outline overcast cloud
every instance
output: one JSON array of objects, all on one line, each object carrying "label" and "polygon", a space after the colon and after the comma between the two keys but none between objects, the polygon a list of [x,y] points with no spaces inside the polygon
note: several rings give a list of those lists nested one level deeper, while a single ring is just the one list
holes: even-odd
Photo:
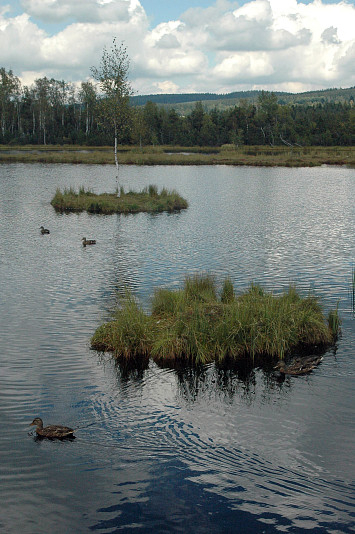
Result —
[{"label": "overcast cloud", "polygon": [[[331,87],[347,87],[355,85],[355,6],[347,0],[327,5],[318,0],[306,5],[296,0],[253,0],[242,5],[226,0],[219,0],[207,8],[193,8],[182,13],[178,20],[168,21],[151,28],[147,14],[138,0],[22,0],[21,5],[24,13],[14,16],[9,5],[0,8],[0,66],[10,69],[27,85],[36,78],[44,76],[76,82],[89,79],[91,66],[98,66],[104,45],[109,49],[114,37],[125,42],[131,61],[130,77],[135,91],[140,94],[167,92],[228,92],[253,88],[275,90],[297,91]],[[61,29],[50,33],[42,28],[50,24],[61,25]]]}]

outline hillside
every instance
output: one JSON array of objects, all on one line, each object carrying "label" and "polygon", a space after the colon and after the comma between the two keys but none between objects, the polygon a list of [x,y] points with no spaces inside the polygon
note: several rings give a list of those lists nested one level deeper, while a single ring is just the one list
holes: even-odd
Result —
[{"label": "hillside", "polygon": [[[216,108],[223,109],[234,106],[239,104],[241,100],[254,103],[256,102],[261,91],[256,90],[235,92],[225,94],[204,93],[170,94],[140,95],[132,97],[131,101],[133,106],[142,106],[149,101],[168,108],[172,108],[181,113],[189,113],[197,101],[201,101],[206,109]],[[344,89],[340,88],[312,91],[301,93],[274,92],[278,97],[279,104],[291,104],[306,105],[329,102],[348,102],[355,99],[355,87]]]}]

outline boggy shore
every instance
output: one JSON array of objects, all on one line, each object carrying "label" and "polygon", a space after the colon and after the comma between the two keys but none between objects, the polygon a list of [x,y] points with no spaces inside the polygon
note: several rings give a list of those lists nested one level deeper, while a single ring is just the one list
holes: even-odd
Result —
[{"label": "boggy shore", "polygon": [[[168,146],[123,146],[118,146],[118,160],[120,165],[214,165],[307,167],[323,165],[355,165],[355,148],[346,146],[306,146],[302,147],[272,146],[267,145],[259,146],[242,145],[238,146],[231,144],[217,147],[206,147],[196,146],[190,147]],[[114,165],[114,154],[112,147],[98,147],[71,145],[36,145],[16,146],[0,145],[0,163],[22,162],[33,163],[110,164]]]}]

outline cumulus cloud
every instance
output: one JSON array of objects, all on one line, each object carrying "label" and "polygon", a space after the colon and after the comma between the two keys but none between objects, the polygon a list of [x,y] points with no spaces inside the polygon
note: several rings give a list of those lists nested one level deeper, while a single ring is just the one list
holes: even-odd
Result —
[{"label": "cumulus cloud", "polygon": [[0,15],[0,65],[5,66],[12,69],[20,74],[25,67],[31,70],[39,69],[43,66],[43,61],[40,54],[40,48],[41,44],[46,37],[46,33],[31,22],[27,14],[23,14],[13,18],[5,18]]},{"label": "cumulus cloud", "polygon": [[[70,81],[82,81],[90,76],[90,67],[99,63],[103,47],[110,48],[113,37],[125,42],[131,61],[131,78],[134,88],[141,93],[192,91],[226,92],[241,89],[258,88],[292,90],[306,90],[319,87],[354,85],[355,44],[354,34],[355,20],[355,6],[343,0],[333,4],[324,4],[319,0],[306,4],[298,0],[250,0],[243,5],[229,0],[218,0],[206,8],[191,8],[180,15],[179,20],[168,21],[151,28],[146,14],[139,0],[22,0],[23,15],[11,16],[9,5],[0,9],[0,66],[11,68],[28,84],[31,77],[49,76]],[[53,34],[44,30],[46,23],[60,23],[63,29]]]}]

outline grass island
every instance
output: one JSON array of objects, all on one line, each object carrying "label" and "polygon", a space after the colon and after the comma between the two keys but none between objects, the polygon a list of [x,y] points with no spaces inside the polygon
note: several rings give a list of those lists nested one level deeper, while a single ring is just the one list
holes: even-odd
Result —
[{"label": "grass island", "polygon": [[225,280],[219,293],[213,276],[201,274],[186,277],[183,288],[178,290],[157,289],[152,297],[151,314],[145,313],[134,297],[128,293],[110,321],[98,327],[91,340],[91,348],[100,351],[111,351],[118,360],[139,363],[151,356],[158,364],[173,365],[184,362],[193,364],[214,362],[239,361],[244,358],[268,362],[286,357],[296,350],[307,351],[329,346],[334,343],[339,332],[340,322],[337,309],[330,312],[327,318],[323,313],[317,298],[312,294],[302,298],[292,285],[280,296],[267,292],[258,285],[251,284],[247,291],[237,296],[230,278]]},{"label": "grass island", "polygon": [[153,185],[149,185],[139,192],[131,191],[125,192],[122,186],[119,191],[112,193],[95,194],[92,190],[81,187],[78,192],[72,188],[61,190],[57,189],[56,193],[51,202],[56,211],[63,212],[76,212],[87,211],[88,213],[105,214],[121,213],[156,212],[172,212],[177,210],[186,209],[188,205],[187,201],[174,190],[170,191],[164,188],[159,192],[157,186]]}]

